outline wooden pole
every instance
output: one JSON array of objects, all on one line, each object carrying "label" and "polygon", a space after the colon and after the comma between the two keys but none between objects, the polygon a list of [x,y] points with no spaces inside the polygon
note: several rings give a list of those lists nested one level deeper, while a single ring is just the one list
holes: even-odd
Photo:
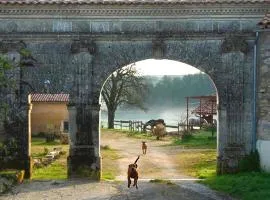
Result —
[{"label": "wooden pole", "polygon": [[189,97],[186,97],[187,113],[186,114],[186,121],[187,131],[189,131],[189,124],[188,119],[189,115],[188,117],[189,107]]},{"label": "wooden pole", "polygon": [[201,111],[202,113],[201,104],[201,97],[200,100],[200,131],[202,126],[201,123],[202,125],[201,116]]},{"label": "wooden pole", "polygon": [[212,118],[211,122],[211,126],[212,128],[211,127],[212,131],[212,138],[214,134],[213,118],[213,99],[211,102],[211,118]]}]

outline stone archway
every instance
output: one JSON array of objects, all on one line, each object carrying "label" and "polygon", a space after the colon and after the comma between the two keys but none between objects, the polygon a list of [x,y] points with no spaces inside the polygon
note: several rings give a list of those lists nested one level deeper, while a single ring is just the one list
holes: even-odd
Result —
[{"label": "stone archway", "polygon": [[[235,38],[227,38],[223,40],[209,41],[204,38],[200,41],[188,40],[160,41],[156,44],[156,40],[143,44],[137,41],[132,43],[124,42],[122,44],[116,43],[110,43],[106,57],[113,60],[104,62],[112,64],[105,69],[112,69],[107,73],[112,73],[121,63],[130,64],[125,61],[133,62],[140,58],[161,58],[172,59],[187,63],[194,66],[198,66],[199,69],[207,73],[216,85],[219,97],[218,110],[219,123],[218,128],[218,173],[229,173],[236,172],[238,168],[238,163],[244,155],[248,154],[251,150],[250,143],[246,144],[244,141],[251,141],[251,126],[249,126],[249,134],[243,134],[248,124],[244,121],[246,112],[250,114],[251,110],[248,103],[243,102],[244,99],[250,99],[252,95],[245,96],[244,91],[249,89],[244,84],[244,77],[246,77],[245,67],[252,67],[252,63],[247,62],[247,58],[253,54],[248,53],[248,43],[237,36],[237,41],[243,41],[237,46],[230,46]],[[114,67],[115,60],[118,60]]]},{"label": "stone archway", "polygon": [[[71,100],[69,105],[71,134],[72,141],[68,160],[70,177],[77,176],[82,172],[87,171],[87,175],[93,179],[99,179],[101,169],[99,139],[99,127],[100,113],[99,96],[103,84],[108,76],[118,68],[134,62],[151,58],[175,60],[189,64],[208,74],[216,85],[219,97],[218,110],[219,119],[218,132],[218,173],[237,172],[239,160],[253,149],[255,145],[252,118],[255,114],[251,107],[254,102],[253,71],[255,61],[253,49],[256,37],[254,32],[257,23],[267,11],[267,0],[250,3],[246,0],[240,3],[230,2],[208,3],[197,1],[192,2],[186,1],[172,4],[166,1],[152,3],[139,1],[135,1],[131,4],[115,2],[92,2],[84,4],[76,3],[69,4],[47,3],[42,4],[35,1],[19,4],[11,4],[7,1],[0,1],[1,6],[0,47],[1,52],[12,51],[14,42],[22,41],[31,52],[36,61],[37,68],[23,69],[25,73],[25,79],[33,86],[35,91],[42,91],[43,87],[39,80],[49,77],[52,81],[52,91],[70,93]],[[23,149],[28,149],[29,145],[28,141],[29,135],[25,125],[21,131],[26,143]],[[29,160],[29,153],[24,153],[21,160]],[[26,117],[28,112],[26,105],[23,109]],[[27,95],[27,90],[23,90],[23,95]]]}]

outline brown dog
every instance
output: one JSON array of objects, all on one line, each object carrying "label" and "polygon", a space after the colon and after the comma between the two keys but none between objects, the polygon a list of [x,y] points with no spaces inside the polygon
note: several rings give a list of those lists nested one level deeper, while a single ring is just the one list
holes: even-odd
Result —
[{"label": "brown dog", "polygon": [[134,180],[134,182],[133,186],[136,186],[137,190],[138,188],[137,183],[138,179],[137,164],[136,164],[140,156],[138,156],[138,157],[134,163],[135,164],[130,164],[129,163],[127,176],[128,180],[128,188],[130,187],[131,183],[131,178],[135,179]]},{"label": "brown dog", "polygon": [[145,141],[142,141],[142,150],[143,154],[146,154],[147,149],[147,145]]}]

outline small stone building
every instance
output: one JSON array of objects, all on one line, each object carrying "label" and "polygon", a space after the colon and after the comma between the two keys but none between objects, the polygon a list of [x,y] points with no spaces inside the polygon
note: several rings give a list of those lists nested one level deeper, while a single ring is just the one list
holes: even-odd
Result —
[{"label": "small stone building", "polygon": [[31,129],[32,135],[35,135],[41,132],[62,132],[68,133],[69,119],[67,107],[67,104],[69,100],[69,94],[31,94],[30,98],[31,100]]}]

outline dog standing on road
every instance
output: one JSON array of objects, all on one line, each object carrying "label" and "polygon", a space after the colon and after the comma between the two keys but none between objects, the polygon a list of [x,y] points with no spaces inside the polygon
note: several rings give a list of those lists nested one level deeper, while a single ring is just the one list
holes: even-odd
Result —
[{"label": "dog standing on road", "polygon": [[138,179],[138,177],[137,164],[136,164],[140,156],[138,156],[138,158],[136,160],[133,164],[129,164],[128,169],[127,177],[128,179],[128,188],[130,187],[131,183],[131,178],[135,179],[134,180],[134,184],[132,185],[137,187],[135,188],[138,189],[137,183]]},{"label": "dog standing on road", "polygon": [[146,154],[147,149],[147,145],[145,141],[142,141],[142,150],[143,154]]}]

